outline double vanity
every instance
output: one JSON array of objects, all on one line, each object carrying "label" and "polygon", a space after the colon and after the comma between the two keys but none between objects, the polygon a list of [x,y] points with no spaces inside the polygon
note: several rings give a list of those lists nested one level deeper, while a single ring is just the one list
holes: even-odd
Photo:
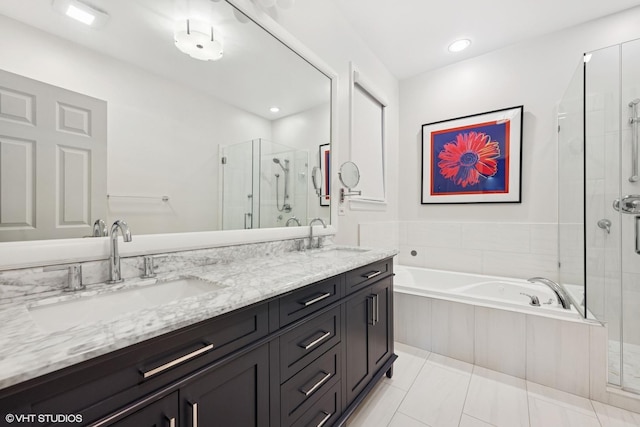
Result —
[{"label": "double vanity", "polygon": [[[5,414],[55,414],[70,417],[68,425],[115,426],[341,426],[382,376],[392,374],[393,354],[393,250],[368,249],[330,245],[320,249],[298,251],[257,245],[258,253],[235,248],[236,253],[250,253],[249,258],[225,258],[234,248],[220,248],[216,263],[202,253],[191,253],[189,266],[173,253],[159,258],[156,278],[129,278],[118,284],[97,283],[77,292],[65,292],[48,298],[31,298],[6,304],[0,311],[0,406]],[[127,271],[151,262],[147,256],[140,259],[123,259],[123,271]],[[34,418],[32,425],[49,425]]]}]

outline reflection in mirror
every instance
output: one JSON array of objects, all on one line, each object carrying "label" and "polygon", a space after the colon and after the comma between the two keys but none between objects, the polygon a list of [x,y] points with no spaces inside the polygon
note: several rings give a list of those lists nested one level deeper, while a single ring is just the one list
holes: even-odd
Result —
[{"label": "reflection in mirror", "polygon": [[349,161],[342,164],[339,173],[339,178],[343,185],[349,189],[355,188],[358,184],[360,180],[359,170],[356,164]]},{"label": "reflection in mirror", "polygon": [[322,173],[320,167],[316,166],[314,166],[312,170],[312,183],[317,196],[320,197],[322,196],[321,184],[322,180]]},{"label": "reflection in mirror", "polygon": [[[204,0],[95,0],[92,4],[107,14],[101,27],[91,28],[53,9],[50,1],[5,0],[0,5],[0,100],[0,176],[0,241],[9,241],[94,236],[93,224],[100,219],[108,224],[123,217],[137,235],[144,234],[286,226],[286,220],[294,215],[305,226],[311,217],[329,218],[329,207],[318,206],[309,175],[312,167],[318,166],[315,154],[318,146],[330,142],[330,79],[227,2]],[[188,19],[192,32],[208,33],[216,41],[214,58],[198,58],[178,46],[176,40],[183,40]]]}]

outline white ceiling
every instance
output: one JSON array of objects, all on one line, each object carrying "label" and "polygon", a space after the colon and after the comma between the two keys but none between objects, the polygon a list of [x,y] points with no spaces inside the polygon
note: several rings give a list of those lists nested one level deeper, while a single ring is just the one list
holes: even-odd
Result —
[{"label": "white ceiling", "polygon": [[[247,19],[239,19],[240,14],[225,2],[204,0],[92,0],[90,4],[110,14],[105,27],[89,28],[53,10],[51,0],[0,0],[0,14],[84,47],[129,63],[182,85],[213,96],[225,102],[270,120],[297,113],[330,102],[330,80],[324,75],[257,25]],[[224,42],[224,55],[221,60],[213,62],[195,60],[182,53],[174,46],[173,33],[176,21],[185,22],[186,18],[199,19],[211,23]],[[280,113],[269,112],[271,105],[280,107]]]},{"label": "white ceiling", "polygon": [[[438,1],[420,0],[333,0],[347,19],[375,54],[397,78],[404,79],[420,73],[499,49],[505,46],[573,26],[639,5],[639,0],[491,0],[487,1],[469,0]],[[448,44],[459,38],[469,38],[474,43],[467,50],[454,54],[447,52]]]}]

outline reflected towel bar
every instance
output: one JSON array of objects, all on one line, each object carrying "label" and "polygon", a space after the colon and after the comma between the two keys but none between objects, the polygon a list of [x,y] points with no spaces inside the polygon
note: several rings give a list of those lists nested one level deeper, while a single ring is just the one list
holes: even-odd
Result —
[{"label": "reflected towel bar", "polygon": [[143,199],[147,199],[160,200],[164,202],[170,201],[169,200],[169,196],[164,195],[160,196],[150,196],[128,195],[121,195],[107,194],[107,199],[114,198],[126,198]]}]

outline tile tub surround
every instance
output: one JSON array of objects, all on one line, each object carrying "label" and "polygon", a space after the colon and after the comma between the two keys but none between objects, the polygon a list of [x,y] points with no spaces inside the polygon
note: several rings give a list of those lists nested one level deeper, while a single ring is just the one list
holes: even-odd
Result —
[{"label": "tile tub surround", "polygon": [[[395,255],[398,251],[394,249],[375,249],[364,252],[338,252],[328,255],[329,249],[340,247],[331,245],[319,250],[299,252],[278,252],[276,256],[256,256],[255,252],[235,247],[227,249],[230,257],[232,252],[244,255],[251,253],[254,257],[235,257],[224,262],[199,264],[202,260],[194,257],[192,266],[177,270],[179,274],[216,282],[226,286],[199,296],[187,298],[164,305],[116,317],[110,320],[81,325],[61,332],[47,333],[36,326],[28,311],[28,303],[24,301],[5,304],[0,310],[0,388],[4,388],[143,341],[181,328],[276,296],[298,288]],[[83,292],[54,297],[61,300],[110,291],[113,285],[103,284]],[[176,275],[174,271],[157,275],[160,280]],[[124,286],[134,286],[142,280],[132,279],[124,282]],[[184,262],[190,258],[186,254]]]},{"label": "tile tub surround", "polygon": [[[564,320],[460,303],[433,298],[411,295],[395,292],[394,298],[395,326],[395,337],[396,341],[456,359],[585,397],[590,397],[590,332],[591,328],[604,329],[599,325],[580,321]],[[415,324],[421,324],[422,338],[412,329]],[[603,339],[607,334],[597,334]]]},{"label": "tile tub surround", "polygon": [[544,223],[451,222],[433,221],[388,221],[388,222],[359,223],[359,244],[368,247],[382,247],[389,246],[400,247],[400,252],[396,262],[403,265],[490,275],[506,276],[526,279],[535,276],[544,276],[554,280],[558,278],[557,260],[558,224]]}]

